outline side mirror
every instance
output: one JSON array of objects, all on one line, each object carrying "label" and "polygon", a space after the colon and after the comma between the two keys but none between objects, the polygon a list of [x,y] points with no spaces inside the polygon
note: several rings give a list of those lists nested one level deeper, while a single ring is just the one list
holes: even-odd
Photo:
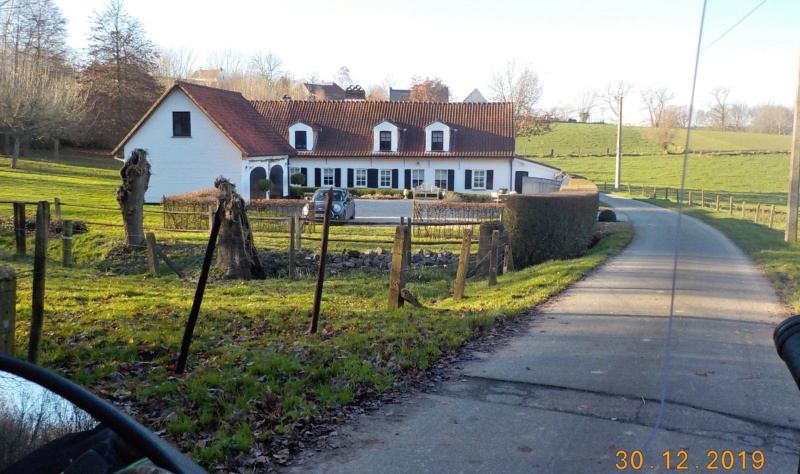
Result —
[{"label": "side mirror", "polygon": [[[17,458],[0,461],[0,473],[27,472],[102,472],[113,473],[142,462],[154,473],[168,472],[194,474],[207,472],[175,448],[124,413],[85,389],[53,373],[34,365],[0,354],[0,406],[8,408],[0,412],[0,421],[18,421],[23,434],[8,441],[20,444]],[[34,412],[38,415],[32,418],[29,412]]]}]

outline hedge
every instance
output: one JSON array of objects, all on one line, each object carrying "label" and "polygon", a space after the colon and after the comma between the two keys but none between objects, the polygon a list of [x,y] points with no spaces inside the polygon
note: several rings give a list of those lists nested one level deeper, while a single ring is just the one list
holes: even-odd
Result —
[{"label": "hedge", "polygon": [[511,195],[507,196],[504,223],[509,235],[514,260],[516,268],[522,268],[552,259],[561,259],[577,257],[587,252],[595,231],[597,211],[599,204],[599,195],[596,188],[574,192],[565,192],[537,195]]}]

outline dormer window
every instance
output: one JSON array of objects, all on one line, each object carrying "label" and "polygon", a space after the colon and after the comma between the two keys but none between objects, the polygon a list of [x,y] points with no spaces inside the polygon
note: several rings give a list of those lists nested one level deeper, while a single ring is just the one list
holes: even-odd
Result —
[{"label": "dormer window", "polygon": [[399,149],[400,136],[401,128],[396,124],[389,120],[386,120],[373,127],[374,137],[373,148],[373,152],[397,152]]},{"label": "dormer window", "polygon": [[297,150],[307,150],[307,131],[303,130],[299,130],[295,132],[295,137],[294,143],[295,141],[294,148]]},{"label": "dormer window", "polygon": [[456,131],[443,122],[437,120],[425,127],[426,144],[425,148],[426,152],[451,152],[451,141],[452,133]]},{"label": "dormer window", "polygon": [[380,138],[379,151],[392,151],[392,139],[391,135],[392,135],[390,131],[380,131]]},{"label": "dormer window", "polygon": [[317,140],[317,136],[321,129],[304,122],[297,122],[289,127],[289,142],[292,147],[299,151],[313,151]]},{"label": "dormer window", "polygon": [[172,112],[173,120],[173,137],[191,137],[191,127],[190,112]]},{"label": "dormer window", "polygon": [[432,131],[431,138],[431,151],[444,151],[444,131]]}]

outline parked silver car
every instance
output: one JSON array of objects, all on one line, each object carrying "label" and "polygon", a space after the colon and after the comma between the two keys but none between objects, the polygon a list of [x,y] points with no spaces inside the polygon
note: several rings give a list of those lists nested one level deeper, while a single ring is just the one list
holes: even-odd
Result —
[{"label": "parked silver car", "polygon": [[333,198],[331,212],[331,219],[338,220],[354,219],[356,214],[355,209],[355,202],[352,195],[345,188],[321,188],[316,190],[311,198],[308,198],[310,202],[305,205],[302,212],[304,217],[311,217],[315,219],[323,219],[328,192],[333,192]]}]

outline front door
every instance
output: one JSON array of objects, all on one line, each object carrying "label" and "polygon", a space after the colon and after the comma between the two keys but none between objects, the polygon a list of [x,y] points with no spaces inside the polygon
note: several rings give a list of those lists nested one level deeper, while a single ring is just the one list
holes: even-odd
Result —
[{"label": "front door", "polygon": [[526,171],[516,171],[515,174],[514,191],[521,194],[522,192],[523,183],[523,179],[524,177],[528,177],[528,172]]}]

